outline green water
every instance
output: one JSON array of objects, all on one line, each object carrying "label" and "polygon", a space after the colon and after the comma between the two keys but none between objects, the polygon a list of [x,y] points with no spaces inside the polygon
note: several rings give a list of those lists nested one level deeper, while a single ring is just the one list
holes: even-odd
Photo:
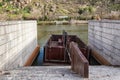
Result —
[{"label": "green water", "polygon": [[87,44],[88,40],[88,25],[86,24],[83,24],[79,25],[38,25],[37,29],[38,27],[38,44],[39,42],[40,46],[44,46],[48,39],[49,39],[50,35],[55,34],[62,34],[63,29],[64,30],[68,32],[67,33],[72,35],[76,35],[80,38]]}]

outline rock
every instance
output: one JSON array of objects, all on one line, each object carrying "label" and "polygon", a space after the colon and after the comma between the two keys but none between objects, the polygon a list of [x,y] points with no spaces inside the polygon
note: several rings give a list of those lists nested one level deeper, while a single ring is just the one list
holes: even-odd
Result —
[{"label": "rock", "polygon": [[33,4],[37,7],[41,6],[40,5],[40,3],[36,2]]},{"label": "rock", "polygon": [[56,5],[51,5],[50,10],[51,12],[55,12],[56,8]]},{"label": "rock", "polygon": [[0,0],[0,2],[3,2],[3,0]]}]

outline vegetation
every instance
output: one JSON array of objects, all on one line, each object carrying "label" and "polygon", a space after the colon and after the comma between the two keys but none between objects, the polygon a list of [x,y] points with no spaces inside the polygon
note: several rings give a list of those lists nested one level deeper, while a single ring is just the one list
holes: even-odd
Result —
[{"label": "vegetation", "polygon": [[88,6],[84,7],[80,7],[78,12],[80,15],[86,12],[88,13],[92,13],[93,11],[93,7],[91,6]]},{"label": "vegetation", "polygon": [[[31,2],[28,0],[22,1],[24,0],[18,0],[18,2],[16,2],[13,0],[3,0],[1,1],[0,2],[0,15],[1,15],[0,19],[4,20],[8,20],[25,19],[34,19],[42,21],[42,20],[46,21],[51,20],[69,20],[73,18],[73,19],[84,20],[95,19],[96,17],[96,16],[100,18],[119,19],[120,19],[120,6],[119,1],[115,0],[70,0],[66,2],[65,0],[49,0],[51,1],[45,0],[31,0]],[[68,18],[63,19],[59,19],[59,16],[68,16]]]},{"label": "vegetation", "polygon": [[120,11],[120,4],[111,4],[109,7],[110,9],[116,11]]}]

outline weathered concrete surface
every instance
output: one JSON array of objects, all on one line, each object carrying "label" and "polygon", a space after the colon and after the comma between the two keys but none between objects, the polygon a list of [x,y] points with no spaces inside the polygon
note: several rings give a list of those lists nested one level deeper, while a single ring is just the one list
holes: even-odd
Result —
[{"label": "weathered concrete surface", "polygon": [[23,66],[30,55],[36,47],[37,45],[37,25],[36,21],[9,21],[5,22],[0,22],[0,70],[9,69],[15,68],[16,67]]},{"label": "weathered concrete surface", "polygon": [[[83,78],[77,74],[71,71],[70,66],[40,66],[38,67],[26,67],[18,68],[14,70],[12,70],[6,71],[6,73],[9,73],[5,75],[1,75],[0,76],[0,80],[120,80],[120,68],[111,67],[105,66],[90,66],[89,69],[90,70],[89,74],[89,78]],[[5,74],[5,72],[5,71],[2,72]]]},{"label": "weathered concrete surface", "polygon": [[89,21],[89,30],[88,34],[89,32],[88,40],[89,38],[88,42],[89,46],[95,50],[96,50],[96,52],[100,54],[102,56],[109,62],[113,65],[120,65],[120,21],[112,20],[103,20],[101,21]]}]

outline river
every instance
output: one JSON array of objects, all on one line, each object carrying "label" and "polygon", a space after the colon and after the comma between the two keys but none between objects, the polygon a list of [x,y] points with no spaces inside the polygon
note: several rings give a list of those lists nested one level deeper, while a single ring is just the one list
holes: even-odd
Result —
[{"label": "river", "polygon": [[38,25],[37,29],[38,27],[37,31],[38,29],[38,43],[40,46],[44,46],[48,39],[49,39],[50,35],[55,34],[62,34],[62,31],[65,30],[68,34],[75,35],[76,35],[80,38],[87,44],[88,40],[88,25],[86,24],[83,24],[79,25]]}]

